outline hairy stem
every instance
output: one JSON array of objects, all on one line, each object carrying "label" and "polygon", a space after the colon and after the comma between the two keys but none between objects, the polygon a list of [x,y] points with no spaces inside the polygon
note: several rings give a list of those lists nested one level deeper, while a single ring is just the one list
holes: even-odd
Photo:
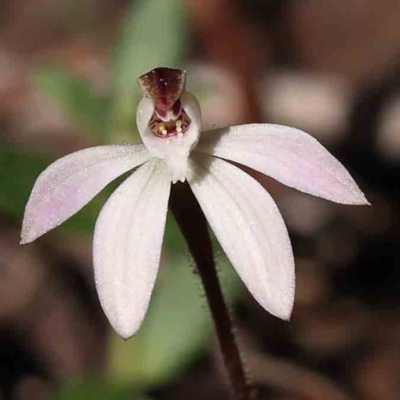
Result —
[{"label": "hairy stem", "polygon": [[252,397],[251,389],[248,384],[236,340],[229,312],[225,302],[217,274],[211,239],[209,233],[206,219],[196,199],[187,183],[178,183],[173,185],[170,200],[170,207],[188,245],[190,251],[195,261],[203,285],[211,312],[217,335],[220,348],[230,383],[237,400],[250,400]]}]

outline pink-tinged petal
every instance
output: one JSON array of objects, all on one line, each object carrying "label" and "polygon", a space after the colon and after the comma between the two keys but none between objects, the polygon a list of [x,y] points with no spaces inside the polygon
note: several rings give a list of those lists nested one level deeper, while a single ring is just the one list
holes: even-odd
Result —
[{"label": "pink-tinged petal", "polygon": [[295,287],[294,261],[289,237],[284,222],[276,205],[270,196],[258,182],[238,168],[218,158],[197,154],[191,158],[188,177],[188,181],[224,251],[248,289],[259,303],[269,312],[283,319],[289,319],[293,307]]},{"label": "pink-tinged petal", "polygon": [[171,179],[164,162],[157,159],[153,159],[141,167],[116,190],[104,206],[96,223],[94,238],[94,265],[96,285],[101,304],[105,313],[116,332],[125,339],[135,334],[144,319],[149,303],[159,265],[171,183]]},{"label": "pink-tinged petal", "polygon": [[26,207],[21,234],[21,243],[23,244],[31,242],[48,231],[59,225],[81,209],[108,184],[119,176],[143,163],[151,158],[150,154],[143,145],[110,145],[94,147],[82,150],[63,157],[52,164],[39,176],[34,186]]},{"label": "pink-tinged petal", "polygon": [[320,143],[311,136],[295,128],[270,124],[251,124],[213,130],[202,133],[200,141],[195,150],[213,155],[245,165],[273,178],[288,186],[313,195],[343,204],[369,204],[364,195],[348,172],[339,161],[334,158]]}]

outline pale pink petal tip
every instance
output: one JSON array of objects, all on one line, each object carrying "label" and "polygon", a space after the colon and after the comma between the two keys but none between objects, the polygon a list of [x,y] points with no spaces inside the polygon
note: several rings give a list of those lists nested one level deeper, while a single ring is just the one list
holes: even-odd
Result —
[{"label": "pale pink petal tip", "polygon": [[53,163],[38,177],[31,194],[26,207],[21,233],[21,244],[29,243],[62,223],[81,209],[108,184],[119,176],[148,160],[150,155],[143,145],[110,145],[90,148],[73,153],[62,158]]},{"label": "pale pink petal tip", "polygon": [[190,162],[188,181],[224,251],[247,288],[261,306],[272,314],[284,320],[290,319],[294,301],[295,285],[295,277],[294,260],[290,240],[284,222],[276,205],[271,197],[259,183],[245,172],[223,160],[205,155],[195,155]]},{"label": "pale pink petal tip", "polygon": [[111,196],[103,208],[96,223],[93,246],[94,269],[96,286],[101,305],[110,323],[114,329],[122,338],[127,339],[135,334],[141,326],[148,308],[160,261],[160,257],[164,233],[171,182],[169,174],[163,161],[154,158],[134,172]]},{"label": "pale pink petal tip", "polygon": [[271,124],[250,124],[219,129],[203,133],[196,150],[230,160],[247,166],[275,179],[288,186],[309,194],[342,204],[357,205],[364,205],[369,203],[360,189],[344,166],[325,149],[318,141],[308,134],[295,128]]}]

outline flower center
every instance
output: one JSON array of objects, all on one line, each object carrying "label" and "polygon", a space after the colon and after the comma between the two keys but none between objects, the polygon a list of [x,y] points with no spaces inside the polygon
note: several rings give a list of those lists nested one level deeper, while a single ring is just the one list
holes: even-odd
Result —
[{"label": "flower center", "polygon": [[190,119],[183,109],[182,109],[180,113],[177,118],[166,121],[162,120],[155,112],[149,122],[149,127],[151,131],[155,136],[163,138],[169,138],[177,136],[181,138],[188,129],[190,125],[191,121]]},{"label": "flower center", "polygon": [[168,68],[156,68],[151,71],[143,75],[139,79],[139,83],[145,96],[153,100],[154,108],[154,113],[151,118],[148,125],[152,133],[156,136],[161,138],[182,137],[191,124],[191,120],[183,108],[180,98],[185,88],[185,71]]}]

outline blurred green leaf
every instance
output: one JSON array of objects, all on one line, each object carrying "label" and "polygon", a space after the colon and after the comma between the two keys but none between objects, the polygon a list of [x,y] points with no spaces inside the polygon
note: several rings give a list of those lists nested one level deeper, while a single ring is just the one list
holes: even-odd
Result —
[{"label": "blurred green leaf", "polygon": [[59,389],[57,396],[57,400],[127,400],[144,400],[144,398],[132,394],[132,390],[125,387],[119,387],[103,380],[78,380],[67,383]]},{"label": "blurred green leaf", "polygon": [[139,140],[135,125],[135,113],[140,97],[140,92],[136,82],[137,78],[144,73],[158,66],[174,67],[179,65],[184,52],[185,40],[185,31],[182,0],[137,0],[132,2],[131,6],[127,13],[115,51],[113,81],[115,91],[110,124],[110,141],[115,141],[115,135],[118,141],[131,140]]},{"label": "blurred green leaf", "polygon": [[34,182],[41,171],[48,165],[45,160],[27,153],[20,153],[6,148],[4,144],[0,150],[0,211],[4,214],[12,217],[21,218],[25,205]]},{"label": "blurred green leaf", "polygon": [[[166,382],[175,377],[191,364],[208,345],[213,327],[207,304],[200,281],[194,272],[194,267],[184,246],[183,239],[180,235],[169,235],[168,231],[175,232],[176,225],[170,217],[167,227],[165,259],[161,266],[154,294],[142,328],[135,337],[126,342],[116,336],[112,339],[110,373],[112,378],[118,381],[129,382],[139,387],[158,385]],[[224,257],[218,255],[218,261],[224,291],[231,302],[238,291],[238,278]],[[180,251],[176,251],[177,240],[179,240]],[[175,251],[171,251],[170,240]]]},{"label": "blurred green leaf", "polygon": [[67,115],[80,127],[85,131],[94,142],[98,143],[102,141],[105,135],[105,130],[107,114],[110,101],[109,97],[96,92],[94,87],[89,81],[79,78],[75,75],[67,71],[49,67],[44,67],[37,69],[34,73],[34,79],[39,86],[50,99],[58,104]]},{"label": "blurred green leaf", "polygon": [[[3,146],[0,150],[0,213],[9,217],[14,218],[22,222],[24,210],[34,183],[39,175],[45,168],[51,164],[51,160],[46,160],[39,156],[14,150]],[[123,177],[115,181],[105,190],[74,216],[64,224],[61,228],[71,232],[87,233],[91,233],[94,227],[95,221],[103,203],[110,193],[123,178]]]}]

